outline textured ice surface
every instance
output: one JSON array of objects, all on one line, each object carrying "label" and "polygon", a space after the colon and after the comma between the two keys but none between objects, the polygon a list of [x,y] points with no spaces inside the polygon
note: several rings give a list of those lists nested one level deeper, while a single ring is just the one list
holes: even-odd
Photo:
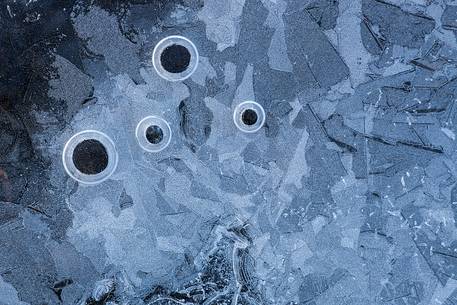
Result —
[{"label": "textured ice surface", "polygon": [[[449,0],[285,0],[17,1],[7,0],[0,3],[0,259],[0,305],[150,305],[154,304],[309,305],[449,305],[457,303],[457,156],[456,152],[457,52],[457,2]],[[106,182],[93,186],[80,185],[66,175],[61,162],[62,147],[74,133],[88,129],[100,130],[113,139],[120,159],[116,171]],[[200,54],[198,68],[189,79],[171,83],[158,76],[150,60],[156,43],[168,35],[182,35],[193,41]],[[169,147],[158,153],[145,153],[134,138],[136,125],[150,114],[167,119],[173,133]],[[266,124],[259,132],[249,135],[238,130],[232,121],[234,107],[245,100],[257,101],[266,110]]]}]

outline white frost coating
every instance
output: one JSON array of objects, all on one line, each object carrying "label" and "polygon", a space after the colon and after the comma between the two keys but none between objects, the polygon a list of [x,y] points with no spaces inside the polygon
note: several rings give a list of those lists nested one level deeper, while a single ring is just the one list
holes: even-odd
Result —
[{"label": "white frost coating", "polygon": [[378,97],[376,102],[374,105],[370,104],[368,109],[366,111],[364,123],[364,130],[366,134],[371,134],[372,131],[374,126],[374,120],[376,113],[378,109],[377,109],[381,100],[383,96],[383,91],[380,89],[378,89],[378,92],[374,92],[370,94],[378,94]]},{"label": "white frost coating", "polygon": [[436,285],[436,289],[430,301],[431,302],[424,302],[433,305],[443,305],[446,300],[453,292],[457,287],[457,281],[453,279],[449,278],[447,281],[445,286],[443,287],[440,285]]},{"label": "white frost coating", "polygon": [[95,283],[95,286],[92,292],[92,298],[96,301],[100,301],[106,297],[114,288],[114,281],[111,279],[105,279],[99,281]]},{"label": "white frost coating", "polygon": [[447,128],[441,128],[441,130],[444,134],[450,138],[450,139],[455,140],[456,136],[454,132],[451,130]]},{"label": "white frost coating", "polygon": [[139,46],[129,41],[121,32],[119,24],[115,15],[94,5],[86,12],[72,17],[72,24],[78,36],[87,42],[87,46],[90,51],[96,54],[103,55],[105,62],[113,73],[118,74],[127,72],[132,76],[139,77],[137,69],[139,65],[138,55]]},{"label": "white frost coating", "polygon": [[158,237],[157,240],[158,245],[158,249],[162,251],[169,251],[171,252],[184,254],[186,250],[186,248],[191,247],[191,242],[187,239],[185,239],[179,236],[174,236],[170,237]]},{"label": "white frost coating", "polygon": [[305,261],[313,256],[313,252],[311,250],[308,246],[301,233],[296,233],[282,236],[278,245],[281,250],[284,250],[285,253],[291,253],[291,263],[293,268],[299,268],[305,265]]},{"label": "white frost coating", "polygon": [[209,61],[210,60],[206,57],[199,56],[199,68],[195,70],[196,71],[192,74],[191,79],[196,83],[202,86],[205,86],[207,77],[208,78],[212,78],[216,77],[216,72]]},{"label": "white frost coating", "polygon": [[354,88],[368,80],[366,73],[369,68],[369,64],[373,58],[368,52],[363,45],[361,36],[360,19],[354,16],[361,16],[361,0],[341,0],[339,3],[339,16],[337,20],[337,25],[335,29],[338,37],[338,51],[348,67],[350,71],[350,77],[353,88]]},{"label": "white frost coating", "polygon": [[4,281],[1,275],[0,276],[0,305],[27,305],[28,303],[23,302],[19,300],[17,292],[15,288],[10,284]]},{"label": "white frost coating", "polygon": [[350,248],[355,250],[356,248],[359,236],[360,228],[349,228],[351,229],[346,229],[342,231],[341,246],[343,247]]},{"label": "white frost coating", "polygon": [[233,0],[229,1],[223,0],[205,0],[205,4],[202,10],[198,14],[199,19],[203,21],[206,25],[206,34],[209,40],[217,43],[217,50],[222,51],[228,47],[234,46],[237,43],[240,29],[239,24],[240,19],[245,2],[245,0]]},{"label": "white frost coating", "polygon": [[386,68],[383,73],[383,77],[386,77],[398,74],[412,69],[413,67],[412,65],[404,64],[402,61],[402,60],[395,59],[393,64],[387,67]]},{"label": "white frost coating", "polygon": [[35,213],[33,213],[29,210],[25,210],[21,213],[22,215],[22,222],[23,226],[29,230],[45,236],[48,238],[49,237],[51,233],[51,229],[50,229],[48,224],[43,221],[42,220],[40,216],[39,216]]},{"label": "white frost coating", "polygon": [[255,101],[255,97],[253,85],[253,66],[250,64],[246,67],[242,81],[238,87],[235,94],[234,103],[236,104],[242,101],[247,100],[251,100]]},{"label": "white frost coating", "polygon": [[294,185],[298,189],[302,189],[302,180],[303,176],[308,177],[310,171],[305,157],[306,145],[308,141],[309,137],[309,133],[304,129],[301,137],[299,141],[292,159],[289,164],[289,166],[285,175],[284,180],[279,191],[279,195],[284,198],[288,198],[289,194],[285,191],[284,186],[290,185]]},{"label": "white frost coating", "polygon": [[236,79],[236,66],[234,63],[230,62],[226,62],[225,64],[224,71],[224,76],[225,74],[224,80],[225,84],[230,84],[235,83]]},{"label": "white frost coating", "polygon": [[[159,250],[173,251],[182,255],[183,250],[172,241],[187,240],[193,245],[199,242],[198,231],[193,229],[202,227],[200,223],[215,215],[225,214],[222,209],[232,207],[228,202],[220,203],[191,196],[192,188],[190,177],[175,171],[172,166],[166,168],[164,172],[157,172],[151,162],[150,154],[145,158],[134,137],[135,126],[146,115],[161,115],[169,121],[172,128],[179,125],[179,115],[176,111],[181,101],[189,96],[188,88],[183,83],[169,82],[159,77],[152,68],[139,71],[146,83],[137,85],[125,74],[115,76],[105,83],[96,83],[94,95],[98,97],[97,104],[86,108],[76,115],[72,123],[76,130],[83,126],[104,125],[100,128],[111,134],[118,133],[115,138],[120,160],[115,180],[107,181],[110,192],[104,193],[101,185],[91,188],[80,188],[67,201],[74,215],[72,228],[68,230],[69,240],[79,252],[88,257],[98,271],[102,271],[109,264],[125,270],[128,277],[136,284],[142,281],[137,272],[150,272],[159,277],[169,272],[170,265],[175,264]],[[167,155],[180,157],[193,172],[199,177],[198,181],[212,189],[219,197],[230,200],[218,187],[218,175],[205,173],[206,167],[187,149],[183,149],[177,136],[167,149],[161,152],[162,159]],[[119,210],[119,197],[123,190],[132,198],[132,206]],[[156,191],[167,201],[168,208],[159,207],[159,198]],[[162,177],[164,189],[156,187]],[[118,196],[112,191],[117,188]]]},{"label": "white frost coating", "polygon": [[401,7],[402,9],[411,11],[416,10],[420,11],[421,9],[426,7],[428,3],[433,2],[429,0],[385,0],[386,3],[388,3]]},{"label": "white frost coating", "polygon": [[281,71],[288,72],[292,72],[293,68],[291,63],[288,57],[287,50],[287,46],[285,37],[284,22],[282,16],[286,9],[287,5],[284,1],[279,0],[274,3],[270,1],[263,1],[264,6],[269,9],[269,14],[266,21],[267,25],[271,28],[276,30],[275,31],[272,37],[270,46],[267,53],[269,58],[269,64],[271,68]]},{"label": "white frost coating", "polygon": [[[137,273],[139,270],[147,272],[156,271],[154,260],[155,244],[153,238],[148,231],[142,226],[137,225],[138,220],[136,215],[135,208],[124,209],[117,218],[111,211],[113,204],[104,198],[99,197],[90,201],[84,209],[80,211],[74,211],[73,227],[69,229],[67,234],[70,240],[80,252],[90,258],[92,256],[87,246],[88,240],[102,240],[107,256],[106,266],[111,263],[124,267],[130,278],[136,283],[140,282]],[[97,266],[98,270],[105,266]]]},{"label": "white frost coating", "polygon": [[206,107],[207,107],[212,111],[213,115],[213,119],[211,127],[212,131],[207,141],[207,145],[214,147],[218,147],[220,142],[220,145],[224,145],[227,137],[233,133],[231,126],[232,126],[232,121],[226,119],[231,117],[232,113],[231,109],[216,99],[210,97],[206,97],[205,100]]},{"label": "white frost coating", "polygon": [[[52,64],[52,67],[57,70],[56,75],[49,80],[48,96],[58,100],[65,101],[68,108],[71,113],[77,112],[80,106],[80,102],[87,97],[92,89],[91,87],[92,81],[89,76],[85,74],[69,61],[63,57],[56,54],[55,56],[55,60]],[[74,90],[68,90],[66,85],[71,83],[75,87]]]},{"label": "white frost coating", "polygon": [[277,28],[272,38],[269,50],[268,49],[269,63],[270,67],[273,69],[286,72],[292,72],[293,68],[287,54],[287,45],[286,47],[284,28]]},{"label": "white frost coating", "polygon": [[327,223],[327,219],[320,215],[319,214],[316,218],[311,221],[314,234],[318,234]]},{"label": "white frost coating", "polygon": [[[48,82],[49,87],[47,91],[48,96],[61,103],[66,110],[63,118],[66,121],[70,121],[72,117],[76,114],[81,106],[81,102],[90,95],[92,88],[92,82],[91,78],[83,73],[73,64],[62,56],[54,54],[54,61],[52,64],[52,73]],[[38,106],[32,106],[30,113],[34,118],[43,128],[43,132],[33,134],[33,140],[35,149],[39,150],[41,155],[49,159],[50,161],[55,160],[55,147],[49,144],[48,139],[60,133],[59,121],[61,120],[60,113],[43,111]],[[67,86],[72,83],[70,90]]]},{"label": "white frost coating", "polygon": [[[432,3],[427,8],[426,14],[430,16],[434,19],[436,23],[435,28],[431,35],[434,35],[442,41],[444,42],[452,48],[457,49],[457,37],[454,31],[448,30],[443,28],[442,25],[441,17],[444,11],[444,6],[438,4]],[[457,4],[454,0],[453,5],[457,5]]]},{"label": "white frost coating", "polygon": [[288,203],[292,202],[293,195],[290,191],[291,188],[295,186],[296,189],[300,189],[302,186],[301,180],[303,176],[308,176],[310,170],[307,164],[305,153],[305,149],[309,138],[309,134],[305,129],[296,148],[295,147],[295,152],[290,162],[286,172],[283,177],[283,182],[280,187],[278,191],[278,196],[280,200],[278,203],[277,207],[274,211],[275,219],[275,223],[279,219]]}]

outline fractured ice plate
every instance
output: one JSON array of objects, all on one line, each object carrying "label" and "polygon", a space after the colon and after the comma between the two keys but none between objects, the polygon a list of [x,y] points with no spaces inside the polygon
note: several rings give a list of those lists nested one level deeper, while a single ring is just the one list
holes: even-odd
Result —
[{"label": "fractured ice plate", "polygon": [[0,305],[39,305],[50,304],[105,305],[200,304],[279,305],[454,304],[457,299],[456,160],[457,43],[456,36],[457,4],[451,1],[303,0],[45,1],[6,1],[0,4],[0,249]]}]

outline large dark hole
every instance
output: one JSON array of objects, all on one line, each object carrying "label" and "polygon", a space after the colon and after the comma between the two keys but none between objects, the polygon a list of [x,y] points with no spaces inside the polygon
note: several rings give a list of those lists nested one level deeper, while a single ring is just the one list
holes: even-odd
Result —
[{"label": "large dark hole", "polygon": [[191,55],[187,48],[181,45],[173,44],[173,45],[166,47],[161,54],[160,59],[162,67],[167,71],[171,73],[180,73],[186,70],[190,63]]},{"label": "large dark hole", "polygon": [[242,114],[242,120],[244,124],[249,125],[254,125],[257,121],[258,117],[256,111],[255,111],[251,109],[246,109]]},{"label": "large dark hole", "polygon": [[163,139],[163,131],[159,126],[153,125],[151,126],[149,126],[146,130],[146,137],[148,141],[152,144],[156,144],[160,143]]},{"label": "large dark hole", "polygon": [[108,164],[108,155],[106,149],[102,143],[97,140],[93,139],[88,139],[90,140],[85,140],[78,144],[74,149],[72,158],[75,166],[79,171],[85,174],[90,175],[94,175],[100,173],[105,170]]}]

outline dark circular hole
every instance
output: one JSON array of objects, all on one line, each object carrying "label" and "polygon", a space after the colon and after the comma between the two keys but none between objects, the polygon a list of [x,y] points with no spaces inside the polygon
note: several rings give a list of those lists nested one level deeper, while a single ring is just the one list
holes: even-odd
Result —
[{"label": "dark circular hole", "polygon": [[146,130],[146,137],[148,141],[152,144],[156,144],[160,143],[163,139],[163,130],[159,126],[153,125],[151,126],[149,126]]},{"label": "dark circular hole", "polygon": [[162,67],[167,71],[171,73],[180,73],[186,70],[190,63],[191,55],[187,48],[181,45],[174,44],[165,48],[161,54],[160,59]]},{"label": "dark circular hole", "polygon": [[72,160],[76,168],[81,172],[88,175],[93,175],[98,174],[105,170],[108,165],[108,154],[105,147],[102,143],[97,140],[93,139],[89,139],[83,141],[76,146],[73,152]]},{"label": "dark circular hole", "polygon": [[409,81],[407,81],[403,83],[403,86],[404,90],[409,92],[413,90],[412,89],[413,87],[411,82]]},{"label": "dark circular hole", "polygon": [[242,120],[244,124],[249,125],[254,125],[257,121],[258,117],[256,111],[255,111],[251,109],[246,109],[242,114]]}]

